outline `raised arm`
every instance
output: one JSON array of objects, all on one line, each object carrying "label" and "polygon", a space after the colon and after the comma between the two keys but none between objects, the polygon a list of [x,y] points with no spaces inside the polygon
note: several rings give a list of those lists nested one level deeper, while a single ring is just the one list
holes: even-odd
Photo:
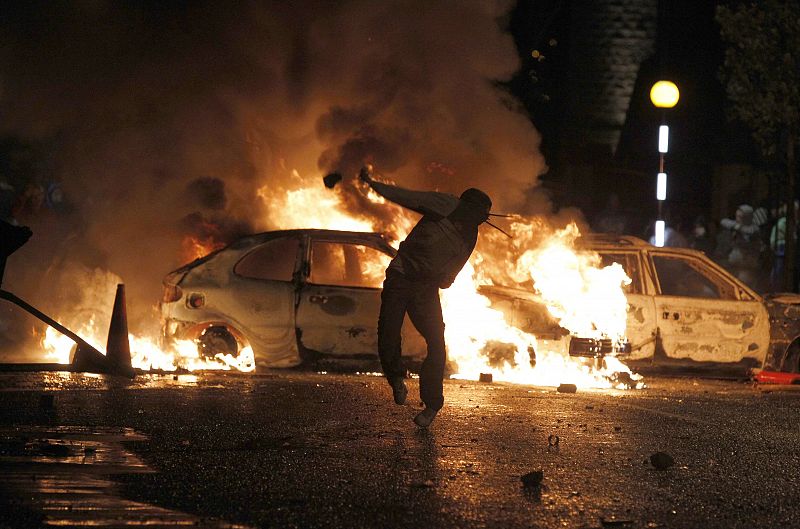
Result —
[{"label": "raised arm", "polygon": [[443,193],[410,190],[375,181],[371,178],[367,172],[362,171],[360,178],[379,194],[392,202],[421,214],[435,214],[441,216],[447,216],[455,209],[459,201],[457,197]]}]

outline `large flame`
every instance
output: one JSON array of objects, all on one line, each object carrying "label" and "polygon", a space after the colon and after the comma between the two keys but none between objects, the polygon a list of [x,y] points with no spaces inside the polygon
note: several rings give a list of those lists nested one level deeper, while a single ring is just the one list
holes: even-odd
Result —
[{"label": "large flame", "polygon": [[[509,325],[503,313],[492,308],[488,299],[477,291],[476,273],[472,264],[467,264],[452,286],[441,292],[449,359],[457,364],[457,373],[452,378],[477,379],[482,374],[491,374],[495,380],[538,385],[574,384],[579,387],[609,388],[619,384],[619,373],[626,373],[639,388],[642,380],[612,355],[605,357],[603,368],[570,357],[564,341],[540,339]],[[526,275],[533,280],[535,291],[556,321],[573,335],[587,338],[608,339],[618,343],[625,338],[627,304],[622,287],[631,282],[619,264],[600,268],[598,254],[574,249],[574,241],[580,234],[574,223],[561,230],[556,231],[538,247],[524,252],[512,266],[511,274],[518,277]],[[479,253],[474,260],[481,263],[493,260],[491,256]],[[524,231],[518,226],[516,232]]]},{"label": "large flame", "polygon": [[627,302],[622,288],[632,282],[618,263],[600,268],[600,257],[596,253],[576,251],[574,244],[580,233],[574,222],[562,230],[556,231],[552,237],[539,247],[526,251],[516,263],[517,274],[527,271],[541,297],[551,313],[563,327],[575,334],[588,338],[609,338],[615,341],[624,340],[626,328]]},{"label": "large flame", "polygon": [[[612,387],[614,372],[632,373],[614,357],[606,357],[603,368],[573,360],[569,355],[562,340],[538,338],[507,323],[505,314],[493,308],[489,299],[478,292],[479,284],[504,283],[533,289],[558,323],[572,335],[588,338],[601,338],[619,341],[625,338],[627,304],[623,288],[630,280],[618,264],[602,268],[598,254],[575,249],[575,240],[580,234],[575,223],[556,231],[542,218],[524,219],[517,216],[508,227],[515,237],[510,246],[500,244],[496,234],[481,230],[483,242],[450,288],[441,292],[449,359],[456,367],[454,378],[477,379],[480,374],[491,373],[496,380],[539,385],[575,384],[581,387]],[[350,213],[341,193],[324,188],[317,178],[304,179],[295,170],[291,186],[282,188],[265,186],[258,191],[270,218],[264,223],[275,229],[312,228],[370,232],[376,229],[375,219]],[[230,369],[253,371],[255,366],[252,348],[244,347],[237,357],[218,355],[211,359],[201,357],[194,341],[177,342],[166,349],[157,346],[158,340],[130,334],[134,368],[163,370]],[[393,208],[391,229],[399,241],[414,226],[415,215],[389,203],[364,186],[360,186],[372,206]],[[72,341],[49,328],[43,342],[49,358],[66,363],[73,345]],[[101,351],[102,335],[95,322],[105,318],[91,317],[76,332]],[[208,241],[192,241],[191,250],[211,251],[219,245]],[[113,299],[113,290],[109,290],[107,299]]]}]

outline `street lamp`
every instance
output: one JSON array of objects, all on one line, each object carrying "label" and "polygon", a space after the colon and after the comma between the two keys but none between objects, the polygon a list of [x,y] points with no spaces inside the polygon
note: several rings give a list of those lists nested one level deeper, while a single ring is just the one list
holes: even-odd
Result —
[{"label": "street lamp", "polygon": [[677,104],[680,94],[678,88],[672,81],[660,80],[651,87],[650,94],[651,101],[656,107],[665,109],[672,108]]},{"label": "street lamp", "polygon": [[[659,128],[658,142],[659,160],[659,171],[657,175],[656,197],[658,202],[658,217],[655,224],[655,245],[663,248],[665,241],[665,222],[662,217],[663,203],[667,195],[667,174],[664,167],[665,155],[668,151],[669,137],[669,128],[666,124],[665,116],[662,112],[662,123]],[[680,95],[678,88],[673,82],[665,80],[658,80],[650,89],[650,99],[654,106],[666,110],[674,107],[678,102]]]}]

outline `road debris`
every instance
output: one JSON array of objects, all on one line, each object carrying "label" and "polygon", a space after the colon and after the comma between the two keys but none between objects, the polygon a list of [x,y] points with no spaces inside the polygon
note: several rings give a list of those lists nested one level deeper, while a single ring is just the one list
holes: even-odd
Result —
[{"label": "road debris", "polygon": [[557,392],[562,393],[576,393],[577,391],[577,386],[574,384],[569,384],[561,383],[557,388]]},{"label": "road debris", "polygon": [[675,462],[673,457],[667,453],[658,451],[650,455],[650,462],[655,469],[660,470],[665,470],[670,467],[674,465]]},{"label": "road debris", "polygon": [[631,389],[636,388],[637,384],[633,379],[630,373],[624,372],[615,372],[608,377],[609,381],[616,387],[619,389]]},{"label": "road debris", "polygon": [[524,487],[539,487],[543,479],[543,470],[537,470],[530,472],[523,475],[520,478],[522,482]]},{"label": "road debris", "polygon": [[622,527],[633,523],[632,519],[617,518],[616,516],[611,516],[609,517],[601,517],[600,521],[603,527]]},{"label": "road debris", "polygon": [[800,374],[796,373],[789,373],[765,370],[762,370],[754,376],[755,382],[762,384],[793,385],[800,384]]}]

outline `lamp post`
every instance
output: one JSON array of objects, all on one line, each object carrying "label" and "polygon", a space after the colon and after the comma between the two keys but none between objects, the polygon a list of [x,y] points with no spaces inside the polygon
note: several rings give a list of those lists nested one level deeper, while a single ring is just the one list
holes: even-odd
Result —
[{"label": "lamp post", "polygon": [[[658,214],[655,226],[655,245],[663,248],[665,241],[665,222],[663,218],[663,203],[667,195],[667,175],[664,164],[669,142],[669,128],[666,123],[665,112],[662,112],[662,122],[659,128],[658,142],[659,160],[659,171],[657,175],[656,197],[658,202]],[[665,80],[659,80],[651,87],[650,94],[651,101],[655,107],[666,110],[672,108],[677,104],[680,95],[677,87],[673,82]]]}]

